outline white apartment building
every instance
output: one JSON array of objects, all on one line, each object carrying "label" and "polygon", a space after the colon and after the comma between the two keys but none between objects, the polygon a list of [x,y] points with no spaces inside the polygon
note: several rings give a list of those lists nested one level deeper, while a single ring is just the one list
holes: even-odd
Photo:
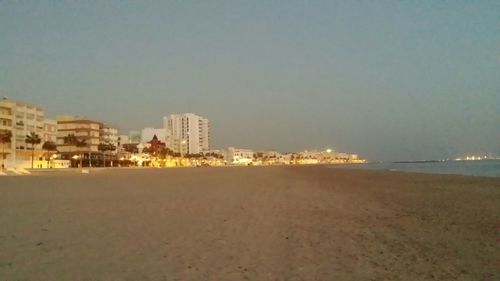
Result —
[{"label": "white apartment building", "polygon": [[119,135],[118,139],[119,141],[119,145],[126,144],[130,143],[130,139],[128,135]]},{"label": "white apartment building", "polygon": [[226,162],[230,164],[241,165],[247,165],[253,161],[254,157],[254,151],[249,149],[243,149],[239,148],[229,147],[228,149],[224,151],[223,155]]},{"label": "white apartment building", "polygon": [[118,129],[104,124],[100,129],[100,138],[101,143],[111,144],[115,146],[116,147],[118,147],[119,141]]},{"label": "white apartment building", "polygon": [[55,145],[57,141],[57,121],[52,119],[45,119],[44,124],[44,131],[42,139],[42,143],[47,142],[53,142]]},{"label": "white apartment building", "polygon": [[125,144],[129,144],[130,142],[131,144],[130,139],[128,135],[119,135],[118,138],[118,143],[117,147],[122,148],[122,146]]},{"label": "white apartment building", "polygon": [[4,98],[0,100],[0,130],[12,132],[11,144],[7,143],[3,144],[3,151],[0,147],[0,158],[4,158],[6,167],[31,167],[30,159],[32,154],[31,145],[25,142],[26,136],[33,132],[40,137],[41,143],[35,146],[34,159],[37,159],[44,155],[41,147],[45,141],[55,141],[56,129],[54,126],[54,121],[46,119],[42,108],[38,106],[24,102]]},{"label": "white apartment building", "polygon": [[169,132],[170,138],[168,147],[175,152],[179,152],[182,154],[197,154],[210,150],[210,131],[209,120],[201,116],[191,113],[183,113],[181,114],[175,114],[167,116],[163,118],[164,127]]}]

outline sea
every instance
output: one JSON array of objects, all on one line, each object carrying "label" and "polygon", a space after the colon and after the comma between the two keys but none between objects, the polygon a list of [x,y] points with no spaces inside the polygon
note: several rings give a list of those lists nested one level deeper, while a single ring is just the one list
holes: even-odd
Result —
[{"label": "sea", "polygon": [[438,174],[453,174],[477,176],[492,177],[500,177],[500,160],[477,160],[473,161],[448,161],[396,162],[377,162],[361,164],[354,164],[332,165],[333,168],[365,169],[412,172]]}]

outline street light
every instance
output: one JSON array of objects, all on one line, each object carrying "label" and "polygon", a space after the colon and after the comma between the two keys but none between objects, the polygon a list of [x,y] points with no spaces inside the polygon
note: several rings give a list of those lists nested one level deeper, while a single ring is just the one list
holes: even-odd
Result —
[{"label": "street light", "polygon": [[[80,155],[76,155],[72,156],[72,159],[76,160],[81,158]],[[80,162],[81,164],[81,161]]]},{"label": "street light", "polygon": [[53,154],[50,158],[50,163],[51,161],[50,168],[53,168],[54,164],[53,161],[58,158],[57,154]]}]

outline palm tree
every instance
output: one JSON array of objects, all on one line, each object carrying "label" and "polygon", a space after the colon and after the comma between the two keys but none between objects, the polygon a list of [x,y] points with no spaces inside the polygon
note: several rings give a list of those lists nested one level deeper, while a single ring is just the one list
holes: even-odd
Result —
[{"label": "palm tree", "polygon": [[103,157],[104,167],[106,167],[105,155],[106,151],[112,151],[116,150],[116,146],[112,145],[114,144],[106,143],[100,143],[98,146],[98,150],[103,152]]},{"label": "palm tree", "polygon": [[105,153],[108,149],[108,144],[104,143],[100,143],[98,146],[98,150],[102,152],[103,154],[103,166],[106,167],[105,157]]},{"label": "palm tree", "polygon": [[12,133],[11,131],[0,131],[0,142],[2,145],[2,152],[1,156],[2,162],[1,167],[3,171],[4,166],[4,162],[5,146],[6,143],[11,143]]},{"label": "palm tree", "polygon": [[138,153],[138,151],[137,144],[123,144],[123,149],[127,152],[132,154],[137,153]]},{"label": "palm tree", "polygon": [[[74,134],[70,134],[64,137],[64,143],[69,145],[73,145],[79,148],[87,146],[85,139],[83,139],[77,138]],[[84,153],[80,152],[80,167],[83,167],[82,162],[83,154]]]},{"label": "palm tree", "polygon": [[41,143],[41,139],[39,135],[34,132],[32,132],[28,135],[26,135],[26,137],[25,141],[27,144],[31,144],[31,148],[32,152],[31,167],[32,169],[34,166],[34,146]]},{"label": "palm tree", "polygon": [[74,134],[70,134],[64,137],[64,143],[66,144],[75,145],[78,140]]},{"label": "palm tree", "polygon": [[[87,146],[85,139],[78,139],[75,137],[74,141],[74,145],[79,148]],[[81,166],[83,170],[83,153],[81,153],[80,156],[80,168]],[[90,154],[89,156],[89,167],[90,165]]]},{"label": "palm tree", "polygon": [[[108,151],[116,151],[117,149],[117,147],[113,144],[109,143],[108,146]],[[111,165],[113,162],[114,161],[111,161]]]},{"label": "palm tree", "polygon": [[46,155],[47,165],[49,165],[49,152],[52,151],[57,151],[57,146],[54,142],[50,141],[47,141],[43,143],[42,148],[43,149],[47,151],[47,157]]}]

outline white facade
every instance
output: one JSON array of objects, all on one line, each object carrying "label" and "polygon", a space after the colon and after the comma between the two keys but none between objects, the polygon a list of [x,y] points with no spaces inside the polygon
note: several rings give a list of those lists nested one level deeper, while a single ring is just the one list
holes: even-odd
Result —
[{"label": "white facade", "polygon": [[42,139],[42,143],[47,142],[53,142],[55,144],[57,141],[57,121],[55,120],[49,119],[45,119],[44,124],[44,131]]},{"label": "white facade", "polygon": [[229,147],[228,149],[224,151],[223,155],[226,162],[230,164],[241,165],[247,165],[253,161],[254,155],[254,151],[249,149],[243,149],[239,148]]},{"label": "white facade", "polygon": [[36,160],[43,155],[42,145],[46,141],[53,141],[57,132],[53,120],[45,119],[44,112],[39,106],[33,105],[28,103],[4,98],[0,100],[0,130],[5,131],[10,131],[12,134],[11,143],[4,143],[0,149],[0,158],[4,159],[4,165],[7,167],[31,167],[31,156],[32,154],[31,145],[25,142],[27,136],[32,132],[38,135],[41,140],[40,144],[34,146],[34,159]]},{"label": "white facade", "polygon": [[110,144],[111,144],[117,148],[119,142],[118,129],[105,125],[103,125],[100,130],[100,133],[101,143]]},{"label": "white facade", "polygon": [[171,138],[167,145],[171,149],[175,152],[179,152],[183,154],[197,154],[210,150],[210,129],[209,120],[207,119],[192,113],[183,113],[181,114],[175,114],[167,116],[163,118],[164,128],[168,131]]}]

